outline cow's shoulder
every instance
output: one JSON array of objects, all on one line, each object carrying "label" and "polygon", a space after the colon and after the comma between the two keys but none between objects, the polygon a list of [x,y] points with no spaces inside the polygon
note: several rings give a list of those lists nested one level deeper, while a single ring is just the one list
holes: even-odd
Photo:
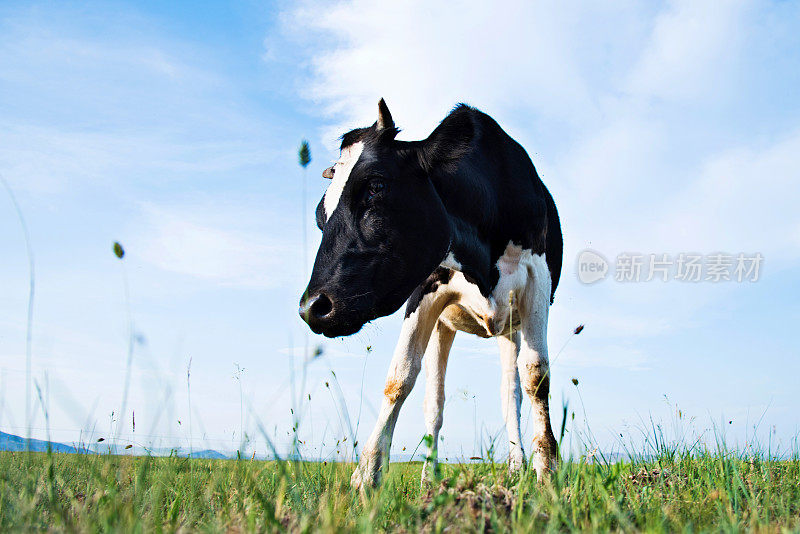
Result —
[{"label": "cow's shoulder", "polygon": [[449,283],[453,275],[453,270],[444,266],[440,266],[435,269],[427,279],[414,290],[408,300],[405,313],[406,318],[412,315],[419,307],[424,297],[429,294],[433,293],[443,286]]}]

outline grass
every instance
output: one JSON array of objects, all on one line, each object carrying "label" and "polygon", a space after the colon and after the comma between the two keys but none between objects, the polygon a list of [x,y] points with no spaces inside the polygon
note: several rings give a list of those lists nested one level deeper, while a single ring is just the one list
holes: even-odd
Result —
[{"label": "grass", "polygon": [[442,479],[430,489],[420,489],[420,463],[393,463],[381,489],[362,496],[348,487],[352,464],[242,460],[215,460],[31,453],[0,453],[0,531],[24,530],[89,531],[344,531],[560,531],[569,530],[592,531],[800,531],[800,458],[778,460],[760,456],[746,457],[733,453],[717,452],[706,454],[666,454],[651,459],[603,465],[574,461],[563,462],[550,481],[539,485],[532,474],[509,476],[501,464],[442,465]]}]

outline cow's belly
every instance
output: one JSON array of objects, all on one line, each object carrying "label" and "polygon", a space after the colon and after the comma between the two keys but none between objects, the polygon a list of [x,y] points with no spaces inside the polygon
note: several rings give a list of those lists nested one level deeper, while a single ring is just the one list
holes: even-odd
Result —
[{"label": "cow's belly", "polygon": [[[507,325],[502,332],[496,330],[494,316],[481,315],[475,311],[461,304],[452,304],[447,306],[441,315],[440,320],[446,325],[452,329],[464,332],[485,338],[492,337],[508,331]],[[519,318],[519,314],[512,318],[512,328],[515,330],[519,328],[520,323]]]},{"label": "cow's belly", "polygon": [[465,307],[459,304],[452,304],[445,308],[439,320],[452,329],[476,335],[482,337],[487,338],[492,336],[486,318],[477,316]]},{"label": "cow's belly", "polygon": [[[484,297],[477,286],[467,281],[461,272],[454,272],[450,281],[447,285],[447,290],[450,295],[449,303],[438,318],[446,325],[453,329],[486,338],[509,332],[509,319],[514,329],[518,328],[520,323],[516,299],[506,291],[503,295],[493,295],[489,298]],[[502,297],[503,301],[497,302]]]},{"label": "cow's belly", "polygon": [[[461,272],[454,270],[450,281],[445,287],[451,296],[450,301],[440,316],[440,320],[451,328],[486,338],[508,333],[519,328],[521,321],[518,305],[518,300],[526,290],[549,291],[550,280],[544,256],[533,255],[528,251],[509,244],[504,254],[497,263],[500,276],[497,284],[489,298],[483,296],[476,285],[468,281]],[[531,280],[531,273],[541,271],[540,280]],[[538,287],[529,288],[531,282]]]}]

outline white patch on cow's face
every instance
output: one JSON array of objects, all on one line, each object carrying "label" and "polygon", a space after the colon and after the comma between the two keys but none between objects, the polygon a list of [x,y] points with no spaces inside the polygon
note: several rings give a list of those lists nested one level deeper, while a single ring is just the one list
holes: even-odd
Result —
[{"label": "white patch on cow's face", "polygon": [[334,175],[332,181],[325,194],[324,199],[324,206],[326,218],[330,218],[337,206],[344,188],[351,172],[362,152],[364,146],[363,142],[359,141],[342,149],[339,160],[334,165]]},{"label": "white patch on cow's face", "polygon": [[450,251],[439,266],[451,269],[456,271],[460,271],[462,267],[461,263],[457,261],[452,251]]}]

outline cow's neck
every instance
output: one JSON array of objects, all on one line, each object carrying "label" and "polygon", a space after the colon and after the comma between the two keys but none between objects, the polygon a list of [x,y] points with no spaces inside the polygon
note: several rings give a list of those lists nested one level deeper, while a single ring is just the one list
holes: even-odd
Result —
[{"label": "cow's neck", "polygon": [[[470,191],[449,191],[444,195],[440,188],[442,184],[434,179],[434,185],[446,209],[451,226],[451,240],[443,265],[462,272],[468,280],[476,284],[484,296],[488,296],[496,283],[497,279],[495,264],[497,260],[493,255],[491,244],[480,236],[479,228],[484,228],[484,234],[492,234],[492,229],[488,228],[485,219],[487,211],[477,208],[482,203],[474,198],[467,199],[459,195],[469,195]],[[468,210],[459,207],[474,205],[476,209]]]}]

